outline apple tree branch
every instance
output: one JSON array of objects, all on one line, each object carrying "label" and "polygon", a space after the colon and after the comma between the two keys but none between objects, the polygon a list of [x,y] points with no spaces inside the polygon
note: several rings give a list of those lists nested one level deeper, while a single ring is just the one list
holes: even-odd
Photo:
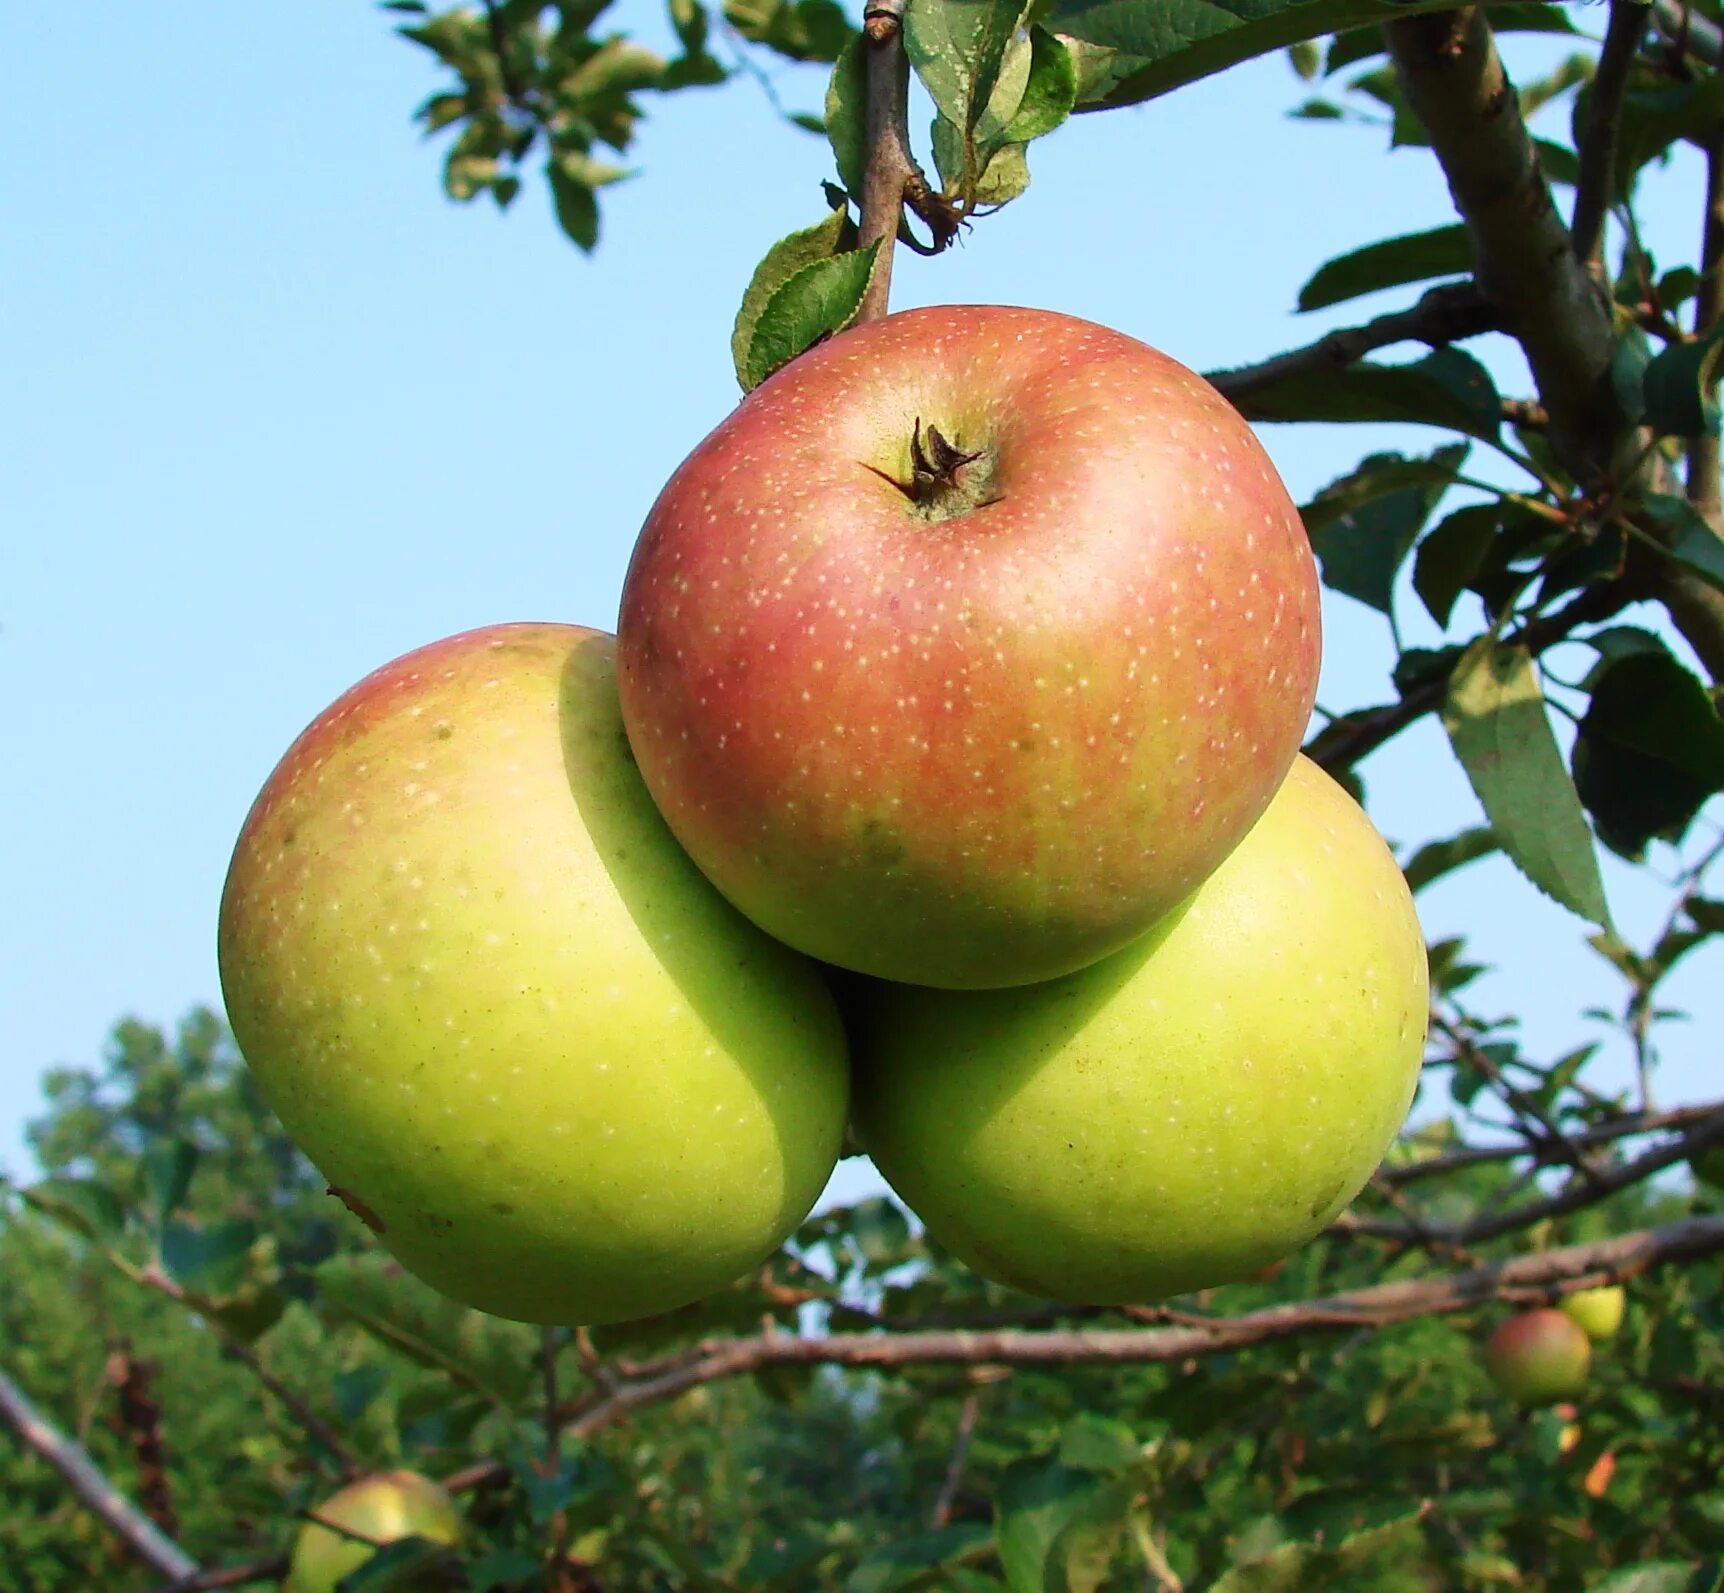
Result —
[{"label": "apple tree branch", "polygon": [[0,1369],[0,1416],[25,1446],[55,1469],[82,1504],[106,1526],[131,1554],[165,1577],[180,1580],[200,1575],[200,1567],[107,1478],[80,1443],[60,1431],[40,1414],[16,1382]]}]

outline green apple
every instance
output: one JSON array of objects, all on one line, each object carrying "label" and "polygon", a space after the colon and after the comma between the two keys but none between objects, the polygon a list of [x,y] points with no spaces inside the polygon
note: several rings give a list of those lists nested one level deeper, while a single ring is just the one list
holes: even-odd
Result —
[{"label": "green apple", "polygon": [[1584,1390],[1591,1361],[1591,1341],[1578,1324],[1560,1310],[1549,1308],[1520,1313],[1500,1325],[1488,1340],[1483,1354],[1487,1371],[1505,1395],[1517,1404],[1533,1408],[1571,1399]]},{"label": "green apple", "polygon": [[262,790],[240,836],[221,903],[221,979],[235,1036],[268,1101],[331,1186],[413,1273],[460,1301],[502,1316],[537,1322],[598,1323],[664,1312],[726,1285],[767,1256],[804,1217],[836,1165],[849,1095],[842,1023],[815,968],[750,925],[707,882],[669,835],[635,770],[620,720],[610,636],[549,624],[494,627],[449,638],[386,665],[342,697],[297,740]]},{"label": "green apple", "polygon": [[852,997],[857,1046],[854,1118],[858,1136],[888,1181],[942,1243],[983,1276],[1041,1296],[1097,1304],[1141,1302],[1250,1276],[1314,1236],[1350,1201],[1382,1159],[1410,1105],[1421,1064],[1429,1001],[1424,943],[1404,877],[1363,812],[1328,776],[1302,757],[1246,839],[1183,907],[1128,949],[1076,975],[1016,990],[957,992],[879,985],[867,1005]]},{"label": "green apple", "polygon": [[[316,1507],[295,1540],[283,1593],[334,1593],[341,1579],[365,1564],[380,1546],[414,1536],[450,1546],[459,1542],[462,1521],[451,1496],[441,1486],[415,1473],[399,1470],[362,1477]],[[400,1593],[447,1588],[446,1578],[389,1584]],[[346,1536],[318,1522],[327,1522],[357,1536]]]},{"label": "green apple", "polygon": [[1559,1309],[1581,1328],[1590,1340],[1595,1342],[1610,1338],[1619,1330],[1624,1317],[1626,1297],[1622,1286],[1602,1286],[1596,1288],[1581,1290],[1568,1295],[1560,1303]]}]

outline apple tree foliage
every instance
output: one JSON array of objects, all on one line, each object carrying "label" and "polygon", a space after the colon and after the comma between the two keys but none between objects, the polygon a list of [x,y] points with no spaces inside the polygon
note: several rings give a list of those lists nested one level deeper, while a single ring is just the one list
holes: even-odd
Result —
[{"label": "apple tree foliage", "polygon": [[[1077,1312],[979,1282],[883,1200],[821,1212],[756,1274],[694,1307],[621,1328],[541,1332],[458,1308],[400,1271],[278,1132],[214,1017],[195,1013],[173,1038],[123,1023],[101,1067],[54,1072],[33,1141],[46,1177],[0,1206],[0,1373],[42,1416],[0,1452],[0,1590],[175,1586],[133,1533],[103,1526],[47,1459],[53,1431],[206,1571],[179,1586],[271,1585],[299,1516],[363,1471],[402,1466],[441,1479],[462,1498],[469,1533],[455,1552],[413,1542],[383,1547],[345,1588],[601,1589],[1270,1593],[1509,1588],[1691,1593],[1724,1586],[1724,1200],[1712,1175],[1724,1153],[1724,1107],[1660,1111],[1652,1091],[1669,974],[1724,930],[1715,798],[1724,787],[1724,591],[1717,370],[1724,302],[1724,7],[1716,0],[1561,6],[1518,0],[1459,11],[1407,0],[908,0],[898,37],[937,114],[903,180],[906,244],[934,251],[1025,194],[1034,143],[1078,116],[1142,102],[1271,51],[1286,51],[1303,87],[1293,115],[1371,129],[1440,163],[1455,209],[1313,265],[1296,308],[1333,311],[1368,293],[1401,290],[1403,305],[1211,379],[1259,424],[1406,422],[1437,433],[1421,451],[1370,454],[1301,509],[1329,589],[1387,620],[1383,699],[1320,723],[1305,750],[1363,793],[1370,755],[1420,720],[1440,721],[1480,809],[1401,852],[1415,891],[1493,852],[1574,915],[1601,961],[1584,1001],[1597,1042],[1552,1058],[1474,994],[1481,969],[1462,938],[1432,944],[1432,1039],[1415,1123],[1346,1217],[1270,1275],[1159,1305]],[[670,0],[670,52],[645,48],[600,0],[436,8],[401,0],[384,7],[444,77],[417,117],[442,142],[448,195],[512,205],[541,168],[561,228],[589,253],[636,124],[656,96],[802,62],[821,112],[786,117],[831,144],[832,174],[809,227],[764,249],[729,336],[744,388],[856,317],[885,257],[861,232],[872,46],[834,0]],[[1572,1409],[1520,1412],[1488,1382],[1479,1348],[1508,1312],[1622,1278],[1631,1306]],[[1691,148],[1706,171],[1692,259],[1654,260],[1636,219],[1641,176]],[[1614,927],[1599,849],[1663,883],[1669,912],[1644,941]],[[1560,64],[1512,87],[1503,61],[1527,31],[1561,37]],[[1518,343],[1528,387],[1508,393],[1467,345],[1492,333]],[[1633,1064],[1627,1090],[1600,1083],[1609,1057]],[[1435,642],[1401,644],[1415,603]]]}]

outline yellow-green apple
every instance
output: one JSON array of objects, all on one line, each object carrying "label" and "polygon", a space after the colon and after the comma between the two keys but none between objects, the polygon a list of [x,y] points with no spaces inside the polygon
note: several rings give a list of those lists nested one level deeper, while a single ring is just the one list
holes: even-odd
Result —
[{"label": "yellow-green apple", "polygon": [[1622,1286],[1602,1286],[1573,1292],[1562,1299],[1559,1308],[1584,1331],[1589,1339],[1595,1342],[1611,1338],[1619,1329],[1624,1317],[1626,1297]]},{"label": "yellow-green apple", "polygon": [[885,1177],[936,1238],[981,1275],[1040,1296],[1096,1304],[1138,1303],[1251,1276],[1315,1235],[1350,1201],[1386,1153],[1416,1090],[1428,1013],[1427,956],[1410,895],[1389,850],[1354,801],[1314,764],[1300,757],[1262,819],[1188,902],[1129,948],[1073,976],[1013,990],[953,992],[883,984],[849,1009],[856,1033],[855,1132]]},{"label": "yellow-green apple", "polygon": [[1484,1355],[1487,1372],[1506,1396],[1517,1404],[1533,1408],[1571,1399],[1584,1389],[1591,1361],[1591,1341],[1578,1324],[1560,1310],[1547,1308],[1519,1313],[1501,1324],[1487,1340]]},{"label": "yellow-green apple", "polygon": [[222,983],[237,1040],[268,1101],[332,1187],[414,1274],[465,1303],[509,1318],[572,1323],[624,1320],[670,1309],[725,1285],[770,1253],[807,1213],[836,1162],[849,1092],[842,1024],[816,970],[725,904],[667,832],[633,766],[618,712],[612,637],[548,623],[494,627],[448,638],[388,664],[351,689],[301,734],[267,782],[243,827],[222,898],[219,944]]},{"label": "yellow-green apple", "polygon": [[1191,892],[1241,840],[1283,780],[1308,722],[1319,657],[1318,587],[1302,523],[1267,455],[1236,411],[1201,377],[1129,336],[1063,315],[1019,308],[962,306],[912,310],[851,330],[804,354],[752,393],[681,465],[652,507],[629,566],[618,623],[623,716],[644,777],[674,833],[729,899],[775,936],[829,963],[890,979],[955,988],[1010,986],[1074,971],[1129,943]]},{"label": "yellow-green apple", "polygon": [[[398,1470],[361,1477],[315,1508],[294,1542],[284,1593],[333,1593],[342,1579],[366,1563],[380,1547],[409,1537],[454,1546],[461,1537],[461,1519],[451,1496],[441,1486],[414,1472]],[[400,1593],[447,1588],[449,1580],[443,1577],[388,1584]]]}]

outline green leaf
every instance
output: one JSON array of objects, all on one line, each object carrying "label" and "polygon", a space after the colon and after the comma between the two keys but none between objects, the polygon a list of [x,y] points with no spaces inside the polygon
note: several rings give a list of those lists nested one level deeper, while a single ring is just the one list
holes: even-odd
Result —
[{"label": "green leaf", "polygon": [[838,255],[803,266],[778,286],[762,309],[751,336],[746,367],[746,388],[750,390],[812,345],[848,326],[860,309],[879,249],[878,239],[866,248]]},{"label": "green leaf", "polygon": [[498,1547],[491,1549],[469,1561],[466,1568],[469,1586],[477,1593],[483,1593],[495,1586],[527,1586],[540,1568],[539,1558],[516,1548]]},{"label": "green leaf", "polygon": [[126,1212],[119,1200],[105,1187],[91,1180],[53,1177],[19,1191],[21,1196],[30,1207],[67,1229],[108,1248],[117,1244],[125,1230]]},{"label": "green leaf", "polygon": [[[1432,425],[1494,442],[1501,428],[1501,398],[1487,370],[1475,359],[1458,348],[1444,348],[1410,365],[1390,366],[1363,360],[1335,371],[1314,371],[1292,375],[1243,395],[1235,404],[1252,421],[1411,422]],[[1210,379],[1225,382],[1226,372],[1210,373]]]},{"label": "green leaf", "polygon": [[867,78],[866,45],[858,35],[846,45],[835,62],[829,79],[824,108],[826,133],[832,148],[839,178],[846,191],[859,202],[863,189],[867,152],[866,118]]},{"label": "green leaf", "polygon": [[905,9],[903,42],[911,64],[940,113],[963,133],[973,133],[991,99],[1024,6],[1023,0],[916,0]]},{"label": "green leaf", "polygon": [[[454,1579],[455,1557],[446,1544],[419,1537],[406,1537],[389,1542],[376,1550],[361,1566],[342,1577],[336,1584],[336,1593],[419,1593],[436,1586],[460,1586]],[[445,1567],[451,1573],[446,1579],[441,1573]]]},{"label": "green leaf", "polygon": [[1468,648],[1450,678],[1442,719],[1453,747],[1506,854],[1538,888],[1581,917],[1608,929],[1610,920],[1592,837],[1549,722],[1532,657],[1523,646],[1498,644],[1485,635]]},{"label": "green leaf", "polygon": [[856,33],[837,0],[724,0],[724,16],[742,36],[794,61],[832,62]]},{"label": "green leaf", "polygon": [[1639,859],[1651,839],[1679,840],[1707,798],[1724,789],[1724,724],[1702,682],[1661,647],[1656,651],[1638,651],[1605,664],[1592,681],[1590,703],[1579,727],[1573,753],[1574,784],[1605,842],[1627,858]]},{"label": "green leaf", "polygon": [[702,0],[669,0],[669,14],[679,41],[685,53],[699,54],[704,52],[709,28],[708,15]]},{"label": "green leaf", "polygon": [[1699,273],[1693,267],[1681,266],[1672,269],[1659,279],[1656,290],[1656,295],[1659,306],[1668,312],[1674,312],[1698,293],[1701,281]]},{"label": "green leaf", "polygon": [[1249,59],[1332,33],[1444,8],[1443,0],[1057,0],[1048,20],[1062,34],[1118,51],[1122,58],[1117,81],[1096,104],[1096,109],[1140,103]]},{"label": "green leaf", "polygon": [[1541,108],[1559,98],[1570,90],[1591,82],[1595,71],[1594,56],[1584,53],[1575,53],[1566,57],[1549,73],[1521,84],[1517,91],[1523,116],[1529,118]]},{"label": "green leaf", "polygon": [[230,1220],[202,1226],[170,1220],[162,1229],[160,1247],[163,1267],[171,1278],[189,1292],[212,1300],[238,1293],[252,1272],[252,1248],[260,1238],[256,1223],[246,1220]]},{"label": "green leaf", "polygon": [[[1619,114],[1617,162],[1615,187],[1618,195],[1631,195],[1638,171],[1681,139],[1705,136],[1724,113],[1724,78],[1716,73],[1705,73],[1688,82],[1672,84],[1665,78],[1660,78],[1658,87],[1634,86],[1624,95]],[[1577,98],[1574,120],[1579,126],[1590,112],[1590,94],[1585,92]]]},{"label": "green leaf", "polygon": [[1001,132],[1007,143],[1026,143],[1055,130],[1069,117],[1075,105],[1078,87],[1077,68],[1072,50],[1046,28],[1038,25],[1030,30],[1030,64],[1024,90],[1014,113]]},{"label": "green leaf", "polygon": [[1689,437],[1718,431],[1719,417],[1716,389],[1719,357],[1724,356],[1724,332],[1714,332],[1697,342],[1668,345],[1653,356],[1644,368],[1641,381],[1645,422],[1659,436]]},{"label": "green leaf", "polygon": [[534,1377],[536,1332],[519,1325],[502,1323],[461,1306],[419,1282],[385,1254],[369,1252],[336,1257],[315,1269],[316,1303],[325,1316],[357,1326],[386,1347],[417,1364],[439,1372],[495,1404],[505,1407],[523,1395]]},{"label": "green leaf", "polygon": [[156,1142],[145,1153],[139,1162],[139,1178],[142,1198],[152,1229],[158,1231],[180,1206],[186,1196],[198,1159],[197,1147],[186,1141],[178,1138]]},{"label": "green leaf", "polygon": [[716,58],[704,53],[680,56],[669,62],[655,87],[662,91],[720,84],[728,80],[730,73]]},{"label": "green leaf", "polygon": [[585,59],[557,85],[559,97],[573,101],[592,100],[620,96],[659,86],[666,64],[656,53],[618,36],[606,40],[595,53]]},{"label": "green leaf", "polygon": [[1091,1412],[1083,1412],[1068,1421],[1061,1430],[1058,1457],[1060,1464],[1072,1469],[1111,1474],[1136,1466],[1143,1458],[1144,1448],[1131,1427],[1123,1421]]},{"label": "green leaf", "polygon": [[977,181],[973,198],[976,205],[995,210],[1019,196],[1028,188],[1030,180],[1025,146],[1021,144],[1008,144],[1000,147],[991,154]]},{"label": "green leaf", "polygon": [[1208,1588],[1208,1593],[1334,1593],[1337,1589],[1361,1585],[1358,1578],[1382,1573],[1387,1555],[1415,1536],[1423,1511],[1416,1511],[1354,1533],[1333,1546],[1312,1542],[1286,1542],[1256,1561],[1234,1567]]},{"label": "green leaf", "polygon": [[1685,499],[1672,494],[1648,494],[1641,503],[1641,516],[1659,529],[1659,540],[1668,556],[1700,576],[1716,589],[1724,590],[1724,543],[1701,514]]},{"label": "green leaf", "polygon": [[1473,268],[1472,248],[1465,226],[1456,224],[1371,244],[1328,261],[1301,288],[1296,305],[1301,312],[1322,308],[1383,289],[1443,276],[1469,274]]},{"label": "green leaf", "polygon": [[1419,849],[1402,868],[1410,890],[1415,894],[1438,879],[1471,862],[1500,851],[1500,843],[1490,827],[1478,827],[1466,830],[1445,840],[1428,843]]},{"label": "green leaf", "polygon": [[992,1537],[988,1528],[978,1523],[962,1523],[914,1534],[868,1554],[842,1583],[842,1593],[899,1593],[913,1586],[928,1585],[928,1572],[943,1570],[957,1560],[975,1555]]},{"label": "green leaf", "polygon": [[1414,559],[1413,587],[1436,624],[1446,629],[1461,591],[1465,590],[1482,565],[1501,522],[1501,505],[1493,502],[1466,506],[1449,514],[1421,541]]},{"label": "green leaf", "polygon": [[1010,1593],[1044,1593],[1049,1586],[1060,1587],[1051,1558],[1057,1538],[1083,1507],[1110,1492],[1114,1485],[1099,1482],[1093,1474],[1042,1459],[1028,1458],[1012,1462],[1002,1474],[995,1495],[995,1541]]},{"label": "green leaf", "polygon": [[546,1473],[535,1458],[522,1458],[512,1468],[515,1480],[525,1499],[529,1520],[542,1528],[571,1503],[582,1480],[582,1465],[574,1457],[562,1455],[553,1471]]},{"label": "green leaf", "polygon": [[1050,1547],[1043,1582],[1043,1593],[1098,1593],[1106,1579],[1142,1489],[1136,1479],[1122,1478],[1085,1495],[1068,1517]]},{"label": "green leaf", "polygon": [[848,1210],[845,1234],[865,1265],[877,1271],[901,1265],[911,1257],[913,1234],[903,1208],[895,1201],[882,1195],[863,1200]]},{"label": "green leaf", "polygon": [[1394,580],[1404,559],[1465,458],[1469,445],[1460,442],[1439,449],[1426,459],[1407,459],[1399,455],[1371,455],[1352,473],[1329,487],[1301,511],[1322,569],[1324,584],[1388,615],[1391,611]]},{"label": "green leaf", "polygon": [[1639,627],[1623,625],[1610,627],[1587,636],[1584,641],[1598,653],[1599,661],[1582,682],[1583,688],[1590,691],[1607,667],[1616,660],[1644,653],[1662,654],[1668,650],[1657,635]]},{"label": "green leaf", "polygon": [[804,267],[854,246],[854,229],[847,206],[839,206],[821,222],[791,234],[775,243],[758,265],[744,293],[732,331],[731,352],[739,383],[748,388],[748,353],[757,324],[770,298],[791,276]]},{"label": "green leaf", "polygon": [[1690,1562],[1658,1561],[1620,1569],[1589,1585],[1589,1593],[1711,1593],[1721,1585],[1715,1561],[1708,1581],[1708,1567]]},{"label": "green leaf", "polygon": [[557,220],[564,233],[584,252],[590,253],[596,245],[599,229],[598,206],[593,188],[573,173],[564,156],[558,155],[546,164]]}]

